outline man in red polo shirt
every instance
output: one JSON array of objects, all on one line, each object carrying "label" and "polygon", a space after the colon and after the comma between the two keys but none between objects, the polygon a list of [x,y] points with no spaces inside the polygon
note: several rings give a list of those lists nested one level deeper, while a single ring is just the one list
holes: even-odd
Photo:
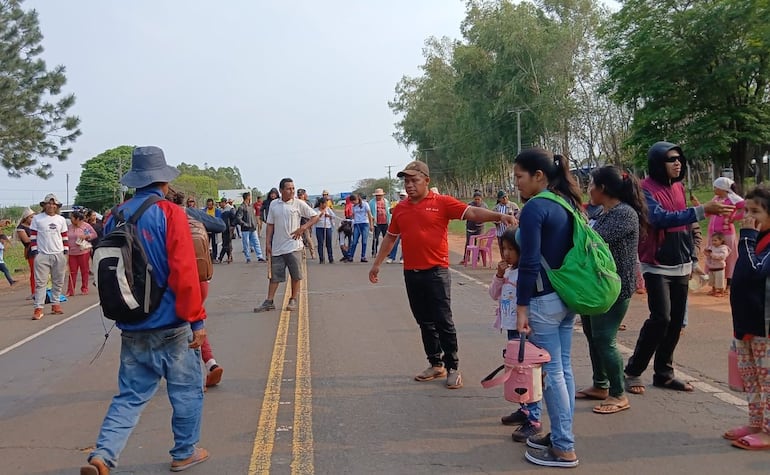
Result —
[{"label": "man in red polo shirt", "polygon": [[399,202],[393,210],[390,225],[369,273],[371,283],[377,283],[380,267],[390,252],[397,237],[401,236],[405,283],[411,310],[420,328],[425,352],[431,366],[414,377],[418,381],[428,381],[447,376],[446,386],[450,389],[457,389],[463,385],[458,366],[458,349],[456,332],[452,317],[450,292],[451,282],[449,271],[448,222],[453,219],[471,220],[477,222],[502,222],[511,227],[517,223],[516,218],[482,208],[469,206],[450,196],[437,194],[429,190],[429,168],[423,161],[412,161],[396,176],[403,177],[408,198]]}]

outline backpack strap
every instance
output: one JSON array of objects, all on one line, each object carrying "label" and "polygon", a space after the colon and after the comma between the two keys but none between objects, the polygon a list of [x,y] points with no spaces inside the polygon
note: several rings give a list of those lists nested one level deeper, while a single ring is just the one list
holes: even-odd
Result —
[{"label": "backpack strap", "polygon": [[163,199],[158,196],[153,194],[144,201],[133,215],[128,219],[127,223],[135,224],[141,216],[149,207]]},{"label": "backpack strap", "polygon": [[[575,220],[583,220],[584,218],[576,209],[560,196],[550,191],[544,190],[532,198],[542,198],[550,200],[560,204],[563,207],[572,215]],[[544,289],[544,286],[541,274],[539,272],[536,281],[536,290],[541,293]],[[547,273],[551,271],[550,265],[547,262],[542,254],[540,256],[540,262],[543,268]],[[572,224],[576,225],[577,223]]]}]

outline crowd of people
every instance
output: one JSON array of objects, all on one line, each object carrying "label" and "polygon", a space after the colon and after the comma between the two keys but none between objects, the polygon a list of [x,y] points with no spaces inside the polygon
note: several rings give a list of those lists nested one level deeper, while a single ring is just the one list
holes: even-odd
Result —
[{"label": "crowd of people", "polygon": [[[479,190],[468,204],[430,188],[430,170],[424,162],[412,161],[397,175],[404,180],[404,192],[392,204],[378,188],[369,201],[359,194],[350,195],[339,217],[326,190],[314,203],[287,177],[262,200],[246,193],[237,209],[229,199],[207,199],[205,208],[168,186],[175,174],[158,147],[135,148],[130,171],[120,181],[138,192],[118,208],[129,216],[151,195],[166,197],[135,223],[146,230],[163,215],[166,229],[154,228],[144,244],[169,296],[149,319],[134,325],[118,324],[123,333],[119,391],[109,408],[94,449],[82,473],[101,475],[113,468],[138,417],[162,377],[167,379],[173,407],[187,416],[171,420],[175,439],[171,469],[177,472],[208,459],[208,451],[198,447],[203,388],[219,383],[223,370],[215,361],[205,330],[207,282],[198,281],[188,267],[196,260],[187,220],[201,221],[209,234],[211,261],[233,263],[232,241],[241,236],[245,261],[269,262],[266,298],[253,312],[275,311],[274,297],[279,285],[288,279],[291,294],[285,311],[296,311],[305,249],[321,264],[354,261],[367,262],[373,256],[369,279],[379,283],[381,264],[395,262],[400,242],[407,299],[420,332],[428,367],[413,377],[420,382],[443,378],[449,390],[464,387],[459,365],[457,334],[452,317],[447,226],[450,219],[466,220],[466,240],[479,233],[486,222],[495,223],[501,257],[488,292],[498,304],[495,326],[513,340],[524,334],[552,356],[544,366],[544,400],[527,402],[501,418],[502,424],[517,426],[512,439],[526,444],[525,458],[535,464],[554,467],[578,466],[573,419],[576,399],[596,399],[595,414],[614,414],[632,407],[628,394],[643,395],[647,386],[642,377],[652,360],[652,386],[675,391],[694,391],[691,384],[676,377],[672,359],[686,318],[689,280],[700,273],[709,275],[712,296],[729,296],[741,379],[749,402],[749,423],[726,431],[722,436],[743,449],[770,449],[770,395],[768,322],[765,318],[765,280],[770,272],[770,191],[759,186],[740,198],[731,179],[722,176],[713,182],[715,198],[703,204],[685,193],[686,160],[681,146],[659,141],[648,152],[647,178],[642,180],[612,165],[592,170],[587,205],[564,157],[540,148],[526,149],[514,159],[514,177],[525,204],[521,209],[501,190],[493,211],[488,209]],[[30,267],[30,292],[34,301],[33,319],[40,320],[47,302],[53,315],[63,314],[62,295],[75,296],[79,279],[81,295],[89,292],[89,257],[94,246],[117,225],[110,213],[103,223],[89,210],[72,212],[69,224],[59,213],[62,203],[50,193],[40,203],[41,213],[25,210],[16,230]],[[560,268],[572,244],[573,214],[555,201],[535,198],[546,190],[558,195],[574,208],[590,216],[589,224],[609,246],[621,285],[617,301],[601,315],[579,315],[566,305],[550,281],[547,269]],[[633,293],[640,288],[642,278],[649,314],[642,327],[632,355],[624,365],[616,341]],[[571,362],[573,327],[580,317],[592,365],[592,384],[577,390]],[[708,217],[707,247],[701,251],[694,239],[693,226]],[[142,362],[140,373],[122,363],[131,358]],[[542,404],[546,404],[550,433],[543,431]],[[7,236],[0,236],[0,265],[3,248],[11,243]],[[164,246],[174,236],[175,256]],[[696,256],[705,253],[705,268],[701,269]],[[258,234],[265,228],[264,248]],[[152,349],[139,356],[138,347]],[[186,358],[171,357],[181,350]],[[734,224],[741,221],[739,237]]]}]

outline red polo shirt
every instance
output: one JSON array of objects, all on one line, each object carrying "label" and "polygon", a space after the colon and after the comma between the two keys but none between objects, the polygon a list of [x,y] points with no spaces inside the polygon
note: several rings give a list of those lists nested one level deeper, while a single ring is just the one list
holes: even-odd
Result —
[{"label": "red polo shirt", "polygon": [[404,270],[421,270],[437,267],[449,267],[448,222],[453,219],[463,219],[468,208],[467,204],[447,195],[442,195],[429,192],[425,198],[415,204],[408,199],[401,200],[392,211],[391,223],[388,229],[388,233],[401,236]]}]

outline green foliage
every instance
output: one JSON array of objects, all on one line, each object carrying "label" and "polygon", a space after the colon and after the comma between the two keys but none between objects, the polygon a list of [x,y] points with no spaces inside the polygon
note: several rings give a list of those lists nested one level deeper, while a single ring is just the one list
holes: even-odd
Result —
[{"label": "green foliage", "polygon": [[64,66],[57,66],[48,72],[45,62],[39,57],[43,50],[41,43],[43,37],[40,31],[37,13],[33,10],[25,12],[21,6],[22,0],[2,0],[0,7],[0,162],[10,176],[15,177],[33,173],[43,178],[51,177],[49,159],[66,160],[72,151],[69,146],[81,133],[78,128],[80,121],[76,116],[66,115],[76,100],[72,93],[55,100],[61,93],[66,80]]},{"label": "green foliage", "polygon": [[401,188],[399,184],[401,182],[397,179],[390,179],[386,177],[378,179],[370,178],[361,180],[357,183],[353,193],[364,194],[368,199],[373,197],[374,190],[381,187],[385,193],[385,197],[388,199],[396,198],[396,191]]},{"label": "green foliage", "polygon": [[402,144],[415,147],[415,156],[429,163],[433,184],[461,195],[468,195],[472,188],[508,188],[510,184],[510,162],[518,150],[516,110],[521,114],[521,141],[523,146],[541,145],[561,152],[568,156],[575,140],[585,139],[588,144],[579,148],[586,156],[575,158],[576,163],[587,157],[595,159],[601,148],[596,139],[602,131],[608,137],[615,137],[613,126],[618,116],[606,113],[602,121],[588,122],[579,117],[579,112],[591,109],[585,103],[591,101],[593,110],[604,108],[607,102],[597,100],[595,33],[603,13],[593,0],[569,0],[526,2],[470,0],[461,29],[463,37],[461,41],[431,38],[426,41],[421,77],[403,77],[396,87],[396,97],[388,104],[400,118],[395,136]]},{"label": "green foliage", "polygon": [[628,0],[607,25],[603,35],[603,46],[609,53],[606,63],[608,74],[606,86],[616,100],[633,110],[632,134],[628,142],[631,148],[637,149],[640,162],[650,144],[662,139],[682,144],[690,159],[715,161],[722,164],[731,163],[735,171],[736,181],[742,184],[748,164],[757,147],[770,143],[770,105],[768,100],[770,75],[770,2],[766,0],[706,0],[695,2],[688,0]]},{"label": "green foliage", "polygon": [[238,189],[245,188],[243,184],[240,172],[237,167],[223,167],[217,168],[209,167],[205,163],[203,169],[193,164],[187,164],[183,162],[177,167],[182,174],[193,176],[204,176],[209,177],[215,180],[218,189]]},{"label": "green foliage", "polygon": [[120,201],[121,193],[120,177],[130,169],[133,146],[125,145],[105,151],[81,164],[82,170],[79,183],[76,187],[76,194],[75,203],[95,210],[102,211],[109,209]]},{"label": "green foliage", "polygon": [[177,190],[184,192],[187,197],[195,197],[198,207],[204,207],[206,199],[211,198],[218,201],[218,191],[217,180],[209,176],[197,175],[192,175],[185,173],[178,176],[171,185]]}]

